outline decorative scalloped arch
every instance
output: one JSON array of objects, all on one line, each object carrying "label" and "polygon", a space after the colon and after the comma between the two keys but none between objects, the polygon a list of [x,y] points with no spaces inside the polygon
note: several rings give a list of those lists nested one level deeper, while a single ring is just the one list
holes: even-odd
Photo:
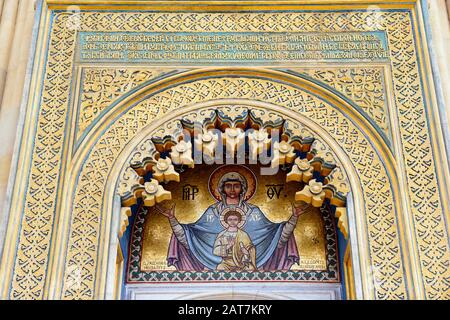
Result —
[{"label": "decorative scalloped arch", "polygon": [[[119,234],[120,238],[128,225],[128,218],[131,214],[130,206],[137,203],[137,198],[142,198],[146,206],[150,207],[172,198],[170,193],[159,183],[173,181],[180,182],[180,176],[176,168],[186,167],[193,168],[195,163],[193,154],[200,152],[201,160],[205,157],[215,158],[219,142],[223,140],[228,152],[235,151],[245,144],[245,133],[242,128],[251,128],[256,130],[248,135],[248,157],[256,162],[271,145],[274,152],[270,167],[275,168],[282,165],[290,165],[290,171],[286,176],[286,182],[295,181],[306,183],[303,189],[296,193],[296,200],[306,202],[316,207],[321,207],[326,198],[337,207],[339,221],[338,226],[347,239],[348,229],[347,216],[345,212],[346,198],[350,188],[347,175],[330,147],[319,139],[313,131],[294,119],[270,109],[261,108],[254,105],[223,105],[219,104],[212,107],[202,108],[190,111],[174,119],[168,116],[165,124],[152,132],[133,150],[121,172],[118,190],[122,205],[122,218]],[[324,177],[324,186],[313,178],[314,171]],[[269,137],[273,130],[277,130],[280,135],[275,142]],[[144,183],[144,178],[151,171],[154,179]],[[170,152],[166,157],[161,158],[159,154]],[[223,162],[224,153],[220,152],[219,156]],[[239,155],[232,154],[233,159]],[[299,157],[300,153],[306,155]]]}]

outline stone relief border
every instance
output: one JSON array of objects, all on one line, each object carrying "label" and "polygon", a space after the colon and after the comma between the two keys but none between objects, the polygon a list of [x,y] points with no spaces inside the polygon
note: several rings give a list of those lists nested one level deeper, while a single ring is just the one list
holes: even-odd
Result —
[{"label": "stone relief border", "polygon": [[60,15],[55,18],[50,38],[41,99],[31,165],[27,191],[25,195],[23,213],[14,268],[14,275],[10,292],[10,299],[42,299],[44,285],[47,278],[47,265],[54,220],[58,186],[62,162],[61,160],[65,130],[65,121],[68,111],[72,65],[76,40],[71,32],[67,30],[68,15]]},{"label": "stone relief border", "polygon": [[[205,24],[195,24],[196,19],[203,21],[209,16],[214,23],[206,26],[213,29],[227,21],[231,22],[231,29],[250,30],[258,26],[268,31],[290,30],[321,31],[385,30],[388,35],[394,84],[397,93],[395,97],[406,166],[405,170],[408,178],[409,198],[411,204],[424,284],[425,296],[429,298],[448,298],[449,264],[449,253],[444,214],[436,179],[436,174],[423,99],[411,17],[407,11],[381,11],[384,18],[382,25],[373,26],[366,24],[371,13],[365,12],[337,12],[335,19],[329,19],[329,13],[292,13],[275,15],[280,21],[273,23],[273,15],[255,14],[229,15],[200,14],[193,20],[192,15],[175,13],[150,15],[145,13],[83,13],[83,30],[125,30],[136,31],[142,29],[176,30],[180,28],[195,31]],[[67,110],[67,99],[70,89],[70,76],[76,32],[67,27],[68,14],[56,13],[52,30],[44,88],[34,155],[24,212],[10,298],[42,298],[46,275],[51,235],[56,203],[55,193],[59,174],[65,117]],[[95,296],[92,285],[94,259],[87,256],[83,267],[87,274],[82,280],[83,288],[72,292],[65,291],[64,297],[91,298]],[[392,298],[398,289],[405,291],[402,281],[395,280],[396,284],[376,294],[377,298]],[[99,223],[98,215],[90,215],[91,223]],[[71,229],[72,236],[82,230]],[[75,216],[73,223],[81,219]],[[397,298],[406,298],[401,293]],[[80,246],[84,240],[78,240]],[[95,242],[91,246],[94,250]]]}]

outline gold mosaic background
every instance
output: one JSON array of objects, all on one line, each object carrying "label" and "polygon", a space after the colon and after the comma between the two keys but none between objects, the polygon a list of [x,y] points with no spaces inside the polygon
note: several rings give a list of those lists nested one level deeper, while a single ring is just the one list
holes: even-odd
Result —
[{"label": "gold mosaic background", "polygon": [[[208,182],[210,174],[218,167],[215,166],[199,165],[192,169],[188,169],[180,175],[181,183],[171,182],[165,185],[165,189],[172,192],[172,199],[170,203],[176,204],[176,215],[180,223],[194,223],[205,211],[211,205],[215,203],[215,199],[211,195],[208,189]],[[286,172],[280,170],[276,176],[259,176],[259,166],[247,166],[254,172],[258,180],[258,187],[254,196],[249,202],[259,207],[272,222],[280,223],[289,219],[292,215],[291,202],[294,201],[295,192],[301,190],[302,184],[296,182],[286,183]],[[300,217],[298,224],[294,232],[300,257],[300,263],[293,266],[290,270],[326,270],[326,246],[323,222],[319,208],[311,208],[310,212]],[[146,219],[143,243],[141,269],[146,271],[159,270],[175,270],[175,268],[168,268],[166,260],[169,242],[172,234],[170,224],[165,217],[156,213],[152,208]],[[194,200],[183,200],[183,187],[187,184],[198,186],[199,191]],[[275,195],[272,200],[268,196],[268,185],[282,186],[283,190],[277,189],[281,193],[278,199]],[[162,206],[170,206],[167,202]]]}]

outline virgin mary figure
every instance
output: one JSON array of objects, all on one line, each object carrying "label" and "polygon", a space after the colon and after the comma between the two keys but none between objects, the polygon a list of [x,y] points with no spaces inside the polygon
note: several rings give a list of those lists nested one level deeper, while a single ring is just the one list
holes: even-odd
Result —
[{"label": "virgin mary figure", "polygon": [[189,224],[180,224],[175,215],[175,205],[169,210],[157,209],[168,218],[173,231],[172,237],[169,246],[167,261],[169,266],[175,266],[178,271],[194,271],[217,270],[223,259],[220,255],[214,254],[214,246],[218,235],[224,231],[220,218],[225,209],[243,212],[245,223],[241,228],[250,238],[256,252],[256,269],[262,271],[289,270],[294,263],[298,263],[299,256],[293,232],[299,217],[306,209],[306,205],[299,207],[294,207],[291,218],[287,221],[280,223],[271,222],[259,207],[245,201],[248,188],[248,181],[240,172],[226,172],[219,180],[216,191],[220,196],[221,200],[209,207],[195,223]]}]

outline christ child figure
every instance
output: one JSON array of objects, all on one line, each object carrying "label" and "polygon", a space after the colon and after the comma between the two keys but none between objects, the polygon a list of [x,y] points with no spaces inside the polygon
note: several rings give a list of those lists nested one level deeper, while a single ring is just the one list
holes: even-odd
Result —
[{"label": "christ child figure", "polygon": [[232,209],[222,213],[222,224],[226,229],[218,234],[214,244],[214,255],[222,257],[222,262],[217,266],[217,270],[222,270],[231,272],[250,271],[257,271],[256,264],[256,249],[249,236],[242,228],[244,217],[238,210]]}]

